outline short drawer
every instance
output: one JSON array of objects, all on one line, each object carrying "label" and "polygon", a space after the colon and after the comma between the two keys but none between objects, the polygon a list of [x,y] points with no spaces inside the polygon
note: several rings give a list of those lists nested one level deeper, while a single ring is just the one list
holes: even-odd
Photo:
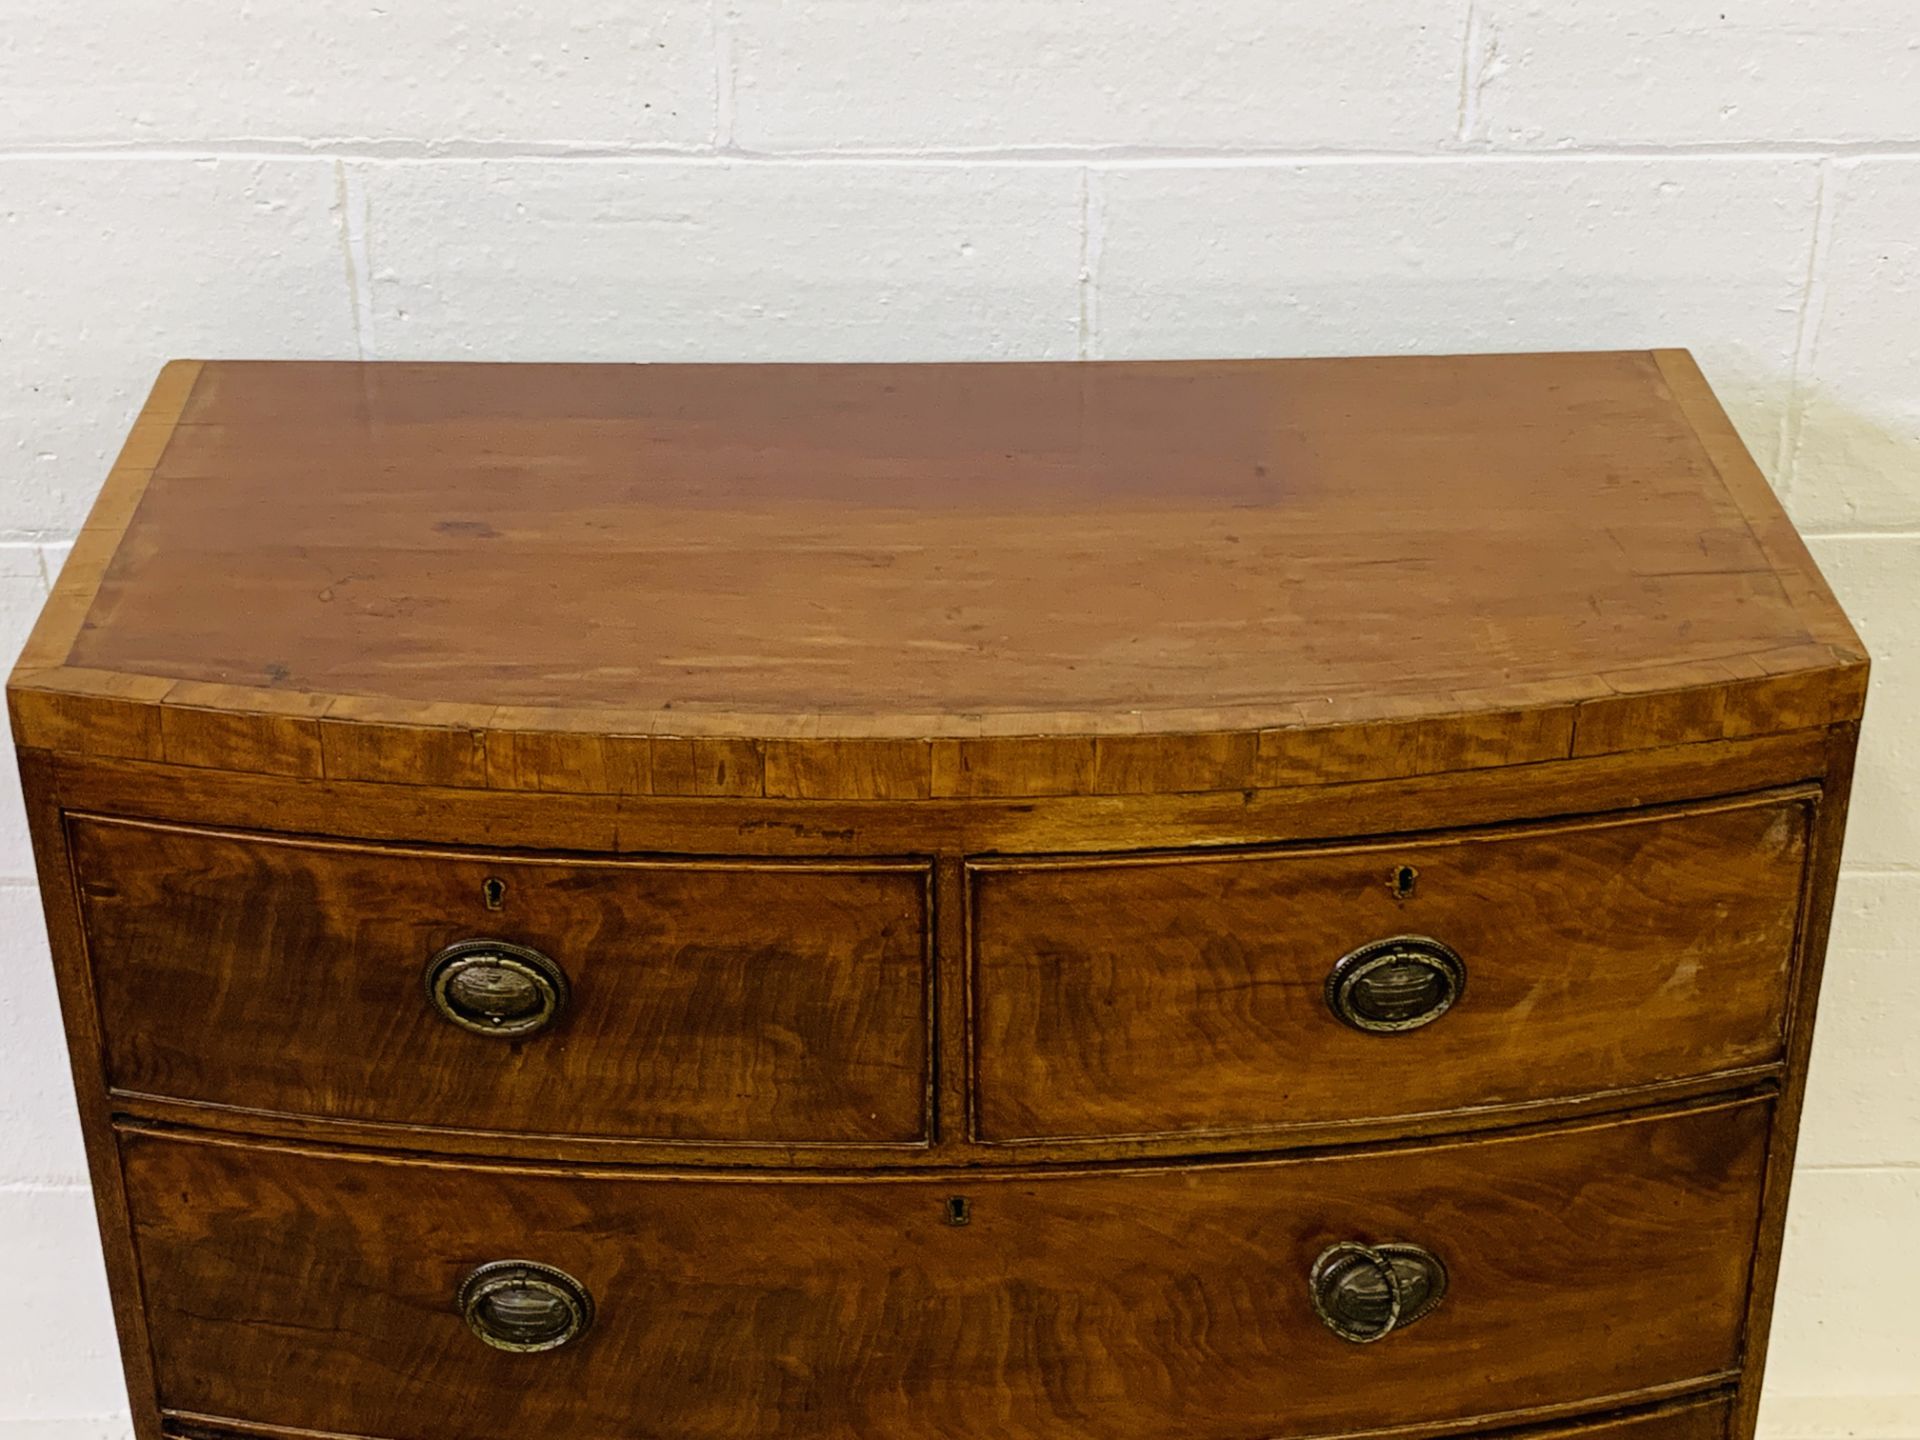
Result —
[{"label": "short drawer", "polygon": [[1779,1061],[1815,795],[1806,792],[1587,822],[1281,850],[1136,856],[982,859],[970,863],[975,1125],[986,1142],[1239,1134],[1568,1100],[1747,1070]]},{"label": "short drawer", "polygon": [[[1770,1107],[1755,1100],[1518,1135],[1312,1158],[1153,1168],[851,1177],[539,1170],[261,1147],[178,1132],[122,1132],[122,1154],[162,1406],[175,1412],[326,1432],[447,1440],[501,1436],[957,1440],[961,1437],[1239,1440],[1512,1419],[1632,1401],[1727,1380],[1738,1362]],[[1342,1337],[1320,1313],[1372,1334],[1388,1316],[1386,1270],[1394,1269],[1403,1315],[1371,1344]],[[558,1348],[505,1353],[496,1341]]]},{"label": "short drawer", "polygon": [[75,816],[68,821],[111,1086],[118,1092],[259,1111],[429,1128],[728,1144],[922,1144],[928,1135],[930,1026],[927,866],[921,863],[580,860],[307,841]]}]

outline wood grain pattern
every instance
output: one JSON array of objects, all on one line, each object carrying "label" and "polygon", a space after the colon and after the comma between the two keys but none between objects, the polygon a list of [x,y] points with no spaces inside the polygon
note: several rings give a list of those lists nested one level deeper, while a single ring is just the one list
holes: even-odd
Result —
[{"label": "wood grain pattern", "polygon": [[[103,1031],[106,1072],[116,1092],[280,1112],[457,1129],[764,1144],[923,1144],[929,1135],[930,991],[926,866],[909,863],[606,863],[350,846],[77,817],[68,823]],[[526,944],[558,961],[572,985],[572,1004],[550,1031],[515,1040],[469,1034],[440,1017],[426,999],[422,969],[443,946],[474,938]],[[506,887],[500,911],[487,908],[482,884],[496,878]]]},{"label": "wood grain pattern", "polygon": [[1545,1440],[1551,1434],[1559,1440],[1721,1440],[1728,1434],[1731,1407],[1726,1397],[1709,1395],[1592,1420],[1578,1425],[1521,1433],[1514,1440]]},{"label": "wood grain pattern", "polygon": [[[265,773],[510,790],[685,795],[694,743],[739,751],[722,792],[804,799],[911,799],[1248,789],[1441,773],[1837,724],[1859,716],[1866,668],[1857,640],[1682,353],[1322,361],[970,366],[477,366],[211,363],[168,370],[10,689],[22,745]],[[144,727],[141,706],[188,712]]]},{"label": "wood grain pattern", "polygon": [[[818,1440],[1438,1440],[1751,1440],[1867,663],[1852,630],[1690,357],[1663,353],[1027,366],[525,366],[176,363],[161,374],[11,679],[9,698],[138,1437],[814,1437]],[[420,970],[443,943],[484,935],[554,954],[575,988],[558,1028],[511,1044],[457,1030],[430,1010]],[[1332,1239],[1426,1244],[1452,1271],[1442,1309],[1372,1347],[1350,1347],[1312,1318],[1304,1276]],[[1319,993],[1332,960],[1361,941],[1425,930],[1466,954],[1467,993],[1434,1027],[1384,1038],[1335,1024]],[[468,1266],[513,1255],[574,1269],[603,1307],[587,1339],[551,1356],[507,1356],[478,1345],[449,1305]]]},{"label": "wood grain pattern", "polygon": [[[1114,1440],[1343,1434],[1398,1416],[1477,1422],[1723,1378],[1738,1362],[1748,1253],[1757,1219],[1769,1106],[1751,1102],[1521,1137],[1294,1161],[1168,1169],[830,1180],[586,1174],[394,1163],[130,1132],[122,1143],[165,1408],[325,1430],[445,1440],[515,1433],[705,1437]],[[1369,1347],[1338,1340],[1311,1314],[1304,1277],[1324,1246],[1345,1238],[1412,1239],[1444,1257],[1453,1285],[1439,1311]],[[572,1347],[538,1356],[504,1356],[477,1343],[449,1300],[468,1267],[513,1255],[559,1266],[588,1285],[599,1309],[593,1330]],[[969,1225],[945,1223],[951,1194],[971,1199]],[[1606,1315],[1614,1341],[1594,1344],[1594,1316]]]},{"label": "wood grain pattern", "polygon": [[1761,1228],[1749,1295],[1748,1337],[1732,1433],[1747,1438],[1756,1433],[1787,1222],[1787,1208],[1809,1074],[1808,1068],[1840,868],[1858,741],[1857,726],[1838,726],[1830,733],[1828,777],[1819,825],[1813,838],[1807,904],[1789,996],[1789,1038],[1788,1069],[1769,1153]]},{"label": "wood grain pattern", "polygon": [[1422,831],[1434,827],[1593,814],[1819,781],[1829,762],[1827,731],[1794,731],[1782,735],[1674,746],[1543,764],[1341,785],[1163,795],[948,799],[913,803],[793,801],[727,796],[628,797],[473,790],[459,787],[305,779],[76,756],[48,756],[67,809],[313,834],[463,844],[480,835],[501,846],[629,854],[669,852],[773,856],[849,854],[1071,852],[1256,844]]},{"label": "wood grain pattern", "polygon": [[[1800,910],[1813,798],[1807,794],[1596,824],[1211,857],[1192,852],[1155,859],[987,860],[971,866],[978,1133],[995,1141],[1191,1132],[1212,1137],[1340,1120],[1418,1117],[1451,1108],[1575,1096],[1769,1064],[1782,1057],[1787,986]],[[1337,959],[1360,945],[1405,934],[1436,937],[1466,958],[1465,994],[1436,1023],[1393,1036],[1363,1033],[1334,1018],[1323,989]],[[1397,897],[1389,879],[1403,865],[1417,872],[1411,895]]]},{"label": "wood grain pattern", "polygon": [[[1574,1422],[1536,1425],[1498,1431],[1501,1440],[1726,1440],[1732,1403],[1723,1391],[1707,1391]],[[265,1437],[269,1440],[336,1440],[331,1432],[300,1430],[226,1418],[217,1420],[177,1412],[166,1422],[165,1433],[180,1440],[232,1440],[236,1437]],[[1443,1435],[1472,1434],[1456,1426],[1408,1425],[1363,1432],[1368,1440],[1428,1440]],[[362,1437],[338,1437],[342,1440],[358,1440]]]},{"label": "wood grain pattern", "polygon": [[[1733,1405],[1723,1389],[1683,1393],[1676,1398],[1568,1422],[1533,1424],[1492,1432],[1504,1440],[1726,1440]],[[263,1437],[270,1440],[367,1440],[373,1437],[337,1437],[331,1432],[300,1430],[226,1418],[211,1418],[176,1412],[165,1422],[164,1434],[183,1440],[232,1440],[236,1437]],[[1444,1436],[1472,1437],[1472,1428],[1456,1425],[1395,1425],[1355,1434],[1350,1440],[1432,1440]]]},{"label": "wood grain pattern", "polygon": [[110,1281],[110,1300],[135,1440],[159,1440],[160,1432],[147,1318],[138,1285],[124,1178],[112,1125],[112,1104],[100,1062],[101,1039],[92,978],[85,950],[52,767],[46,755],[27,752],[19,760],[35,863],[47,924],[47,934],[104,1260]]}]

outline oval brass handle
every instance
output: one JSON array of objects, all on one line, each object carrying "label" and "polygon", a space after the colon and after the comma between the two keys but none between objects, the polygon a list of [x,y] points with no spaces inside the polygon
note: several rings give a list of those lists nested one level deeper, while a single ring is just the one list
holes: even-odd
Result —
[{"label": "oval brass handle", "polygon": [[1326,1000],[1336,1017],[1353,1028],[1372,1033],[1396,1033],[1419,1028],[1439,1019],[1459,998],[1465,989],[1466,967],[1460,956],[1448,946],[1431,938],[1407,935],[1374,942],[1349,952],[1335,963],[1326,983]]},{"label": "oval brass handle", "polygon": [[1371,1247],[1357,1242],[1342,1242],[1324,1250],[1313,1265],[1309,1289],[1316,1314],[1336,1334],[1353,1343],[1371,1343],[1423,1317],[1437,1307],[1447,1291],[1448,1274],[1436,1255],[1416,1245],[1394,1242]]},{"label": "oval brass handle", "polygon": [[531,948],[494,940],[470,940],[448,946],[431,959],[424,981],[432,1004],[444,1018],[470,1032],[499,1037],[522,1037],[543,1029],[557,1018],[569,999],[569,986],[563,971],[552,959]]},{"label": "oval brass handle", "polygon": [[579,1337],[592,1323],[594,1308],[590,1295],[580,1281],[553,1267],[529,1261],[507,1260],[485,1263],[467,1274],[458,1289],[456,1302],[473,1334],[490,1346],[508,1352],[529,1353],[558,1349]]}]

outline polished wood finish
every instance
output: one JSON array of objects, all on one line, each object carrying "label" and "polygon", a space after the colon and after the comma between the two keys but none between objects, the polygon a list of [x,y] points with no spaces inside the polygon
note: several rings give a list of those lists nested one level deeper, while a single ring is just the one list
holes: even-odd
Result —
[{"label": "polished wood finish", "polygon": [[[1813,796],[1804,795],[1566,825],[1297,850],[1058,860],[984,860],[970,864],[978,1130],[984,1140],[1101,1139],[1189,1130],[1225,1140],[1297,1124],[1420,1116],[1466,1106],[1551,1100],[1764,1066],[1781,1058],[1787,977],[1799,913]],[[1404,934],[1436,937],[1465,959],[1462,998],[1429,1026],[1393,1035],[1367,1034],[1339,1021],[1327,1003],[1326,983],[1337,959],[1362,944]]]},{"label": "polished wood finish", "polygon": [[1828,799],[1814,839],[1808,906],[1796,954],[1798,973],[1790,989],[1788,1064],[1769,1159],[1760,1244],[1756,1251],[1749,1297],[1748,1334],[1733,1433],[1746,1438],[1756,1433],[1794,1164],[1808,1076],[1814,1017],[1825,961],[1857,751],[1858,726],[1837,726],[1829,733]]},{"label": "polished wood finish", "polygon": [[[1866,671],[1860,645],[1689,357],[1656,354],[1022,367],[576,367],[176,363],[163,371],[14,673],[8,692],[138,1440],[649,1436],[1439,1437],[1479,1432],[1586,1440],[1751,1440]],[[427,997],[427,958],[462,938],[526,946],[562,967],[568,998],[553,1025],[514,1040],[460,1030]],[[1425,1246],[1449,1271],[1441,1306],[1370,1345],[1343,1341],[1314,1316],[1307,1277],[1337,1241]],[[1320,989],[1344,952],[1395,935],[1427,935],[1463,957],[1466,989],[1432,1025],[1365,1035],[1336,1020]],[[591,1328],[544,1355],[491,1350],[461,1316],[460,1279],[499,1259],[556,1264],[593,1292]]]},{"label": "polished wood finish", "polygon": [[14,720],[20,744],[266,773],[543,791],[893,799],[1260,788],[1483,768],[1841,722],[1859,714],[1865,660],[1798,541],[1736,464],[1738,443],[1682,353],[1432,359],[1019,366],[537,367],[184,362],[166,372],[14,678]]},{"label": "polished wood finish", "polygon": [[100,1061],[102,1037],[71,880],[57,788],[48,755],[25,751],[19,758],[36,871],[42,897],[59,1003],[66,1034],[69,1062],[104,1258],[110,1281],[110,1301],[138,1440],[150,1440],[159,1433],[148,1323],[138,1285],[138,1266],[112,1117],[113,1110]]},{"label": "polished wood finish", "polygon": [[1515,1432],[1514,1440],[1546,1440],[1550,1434],[1557,1440],[1720,1440],[1729,1433],[1730,1406],[1725,1399],[1708,1395],[1629,1413],[1605,1417],[1578,1426],[1558,1427],[1550,1431]]},{"label": "polished wood finish", "polygon": [[[164,1408],[325,1430],[449,1440],[515,1431],[585,1435],[637,1432],[686,1439],[807,1434],[898,1437],[1208,1437],[1337,1435],[1368,1429],[1381,1413],[1476,1424],[1727,1378],[1738,1365],[1748,1257],[1758,1219],[1769,1106],[1754,1102],[1422,1149],[1161,1170],[981,1174],[950,1178],[741,1180],[724,1176],[583,1174],[386,1162],[133,1133],[123,1143]],[[1338,1339],[1312,1313],[1307,1276],[1322,1249],[1348,1239],[1416,1241],[1442,1258],[1452,1285],[1435,1313],[1369,1347]],[[517,1256],[560,1267],[593,1294],[594,1328],[561,1351],[507,1358],[477,1342],[448,1300],[474,1264]],[[1608,1315],[1614,1341],[1594,1344],[1594,1314]],[[277,1378],[325,1374],[326,1386],[279,1386]],[[948,1223],[954,1195],[969,1201],[967,1225]],[[482,1414],[463,1403],[475,1393],[501,1397]]]},{"label": "polished wood finish", "polygon": [[[921,1145],[929,1138],[931,989],[926,865],[907,862],[602,862],[312,842],[76,816],[68,824],[104,1033],[107,1077],[116,1094],[429,1127],[774,1145],[815,1143]],[[505,939],[549,955],[566,975],[572,998],[550,1030],[513,1040],[473,1034],[445,1020],[428,1001],[422,971],[441,948],[467,939]]]},{"label": "polished wood finish", "polygon": [[[1494,1432],[1503,1440],[1723,1440],[1728,1435],[1733,1403],[1724,1391],[1709,1390],[1572,1422],[1536,1424]],[[214,1421],[178,1413],[168,1418],[164,1434],[186,1440],[234,1440],[234,1436],[262,1437],[266,1440],[308,1440],[328,1433],[229,1420]],[[1459,1433],[1459,1427],[1410,1427],[1368,1433],[1379,1440],[1414,1440],[1418,1437]]]},{"label": "polished wood finish", "polygon": [[[1723,1440],[1729,1433],[1732,1403],[1723,1391],[1706,1391],[1571,1422],[1537,1424],[1494,1432],[1503,1440]],[[321,1432],[226,1420],[216,1422],[187,1415],[174,1415],[166,1421],[165,1434],[184,1440],[232,1440],[239,1436],[262,1437],[266,1440],[308,1440],[317,1435],[333,1440]],[[1415,1440],[1419,1437],[1458,1433],[1458,1427],[1411,1427],[1368,1433],[1379,1440]]]}]

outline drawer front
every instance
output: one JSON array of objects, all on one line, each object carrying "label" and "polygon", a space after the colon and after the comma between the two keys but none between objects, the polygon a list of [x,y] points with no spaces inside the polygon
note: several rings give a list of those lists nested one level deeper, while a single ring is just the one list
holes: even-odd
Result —
[{"label": "drawer front", "polygon": [[[278,839],[74,816],[69,824],[112,1086],[123,1092],[285,1113],[432,1127],[721,1143],[921,1144],[927,1135],[930,1047],[927,869],[914,863],[759,864],[550,860]],[[472,940],[508,943],[537,953],[479,950],[482,968],[459,980],[449,959],[439,969],[450,1014],[437,1008],[423,977],[442,950]],[[491,983],[510,999],[544,982],[558,1007],[552,1021],[529,1031],[489,1028],[499,1016],[525,1013],[486,998]],[[540,956],[559,969],[557,982],[535,967]]]},{"label": "drawer front", "polygon": [[[1497,1432],[1498,1440],[1724,1440],[1731,1434],[1733,1399],[1725,1392],[1707,1392],[1626,1412]],[[292,1440],[314,1440],[312,1432],[249,1424],[244,1431],[196,1420],[172,1425],[165,1433],[200,1440],[251,1440],[260,1435],[286,1435]],[[651,1433],[630,1426],[621,1433],[640,1435]],[[788,1433],[795,1435],[817,1433],[794,1427]],[[1477,1432],[1468,1431],[1469,1440],[1477,1440]],[[964,1440],[982,1440],[977,1435]]]},{"label": "drawer front", "polygon": [[[978,861],[971,864],[975,1125],[987,1142],[1264,1131],[1572,1098],[1743,1069],[1779,1061],[1813,798],[1799,795],[1596,823],[1232,855]],[[1377,959],[1410,981],[1402,995],[1330,991],[1329,980],[1345,956],[1350,986]],[[1368,945],[1403,937],[1442,942],[1434,947],[1365,952]],[[1409,1019],[1414,1028],[1370,1030],[1353,1024]]]},{"label": "drawer front", "polygon": [[1729,1396],[1698,1397],[1632,1414],[1607,1417],[1582,1423],[1525,1431],[1509,1436],[1507,1440],[1722,1440],[1731,1433],[1734,1406]]},{"label": "drawer front", "polygon": [[[1725,1380],[1738,1358],[1770,1105],[1754,1100],[1520,1135],[1324,1157],[1172,1168],[831,1178],[542,1171],[256,1147],[176,1132],[123,1132],[122,1153],[162,1405],[175,1412],[337,1432],[446,1440],[514,1434],[676,1440],[796,1437],[976,1440],[979,1436],[1218,1440],[1336,1434],[1390,1425],[1543,1417],[1537,1408],[1621,1403],[1691,1381]],[[1448,1282],[1436,1308],[1393,1329],[1373,1344],[1344,1340],[1317,1317],[1310,1275],[1332,1247],[1419,1246],[1443,1264]],[[594,1311],[583,1335],[544,1353],[505,1353],[480,1340],[456,1302],[486,1292],[474,1269],[499,1260],[537,1261],[577,1284]]]}]

